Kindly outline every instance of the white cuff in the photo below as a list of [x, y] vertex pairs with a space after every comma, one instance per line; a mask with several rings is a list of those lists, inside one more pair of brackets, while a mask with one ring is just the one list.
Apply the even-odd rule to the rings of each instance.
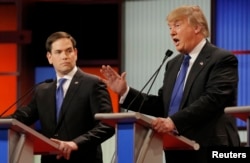
[[125, 93], [120, 97], [119, 104], [123, 104], [123, 103], [125, 100], [129, 91], [130, 87], [128, 86], [127, 85], [127, 89]]

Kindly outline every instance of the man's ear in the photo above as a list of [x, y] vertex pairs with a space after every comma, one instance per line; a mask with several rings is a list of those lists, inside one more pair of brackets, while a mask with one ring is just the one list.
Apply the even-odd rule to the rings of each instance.
[[195, 34], [196, 34], [200, 33], [202, 29], [200, 25], [196, 25], [195, 27], [194, 25], [195, 30]]
[[78, 57], [78, 51], [76, 47], [75, 49], [76, 61]]
[[49, 64], [52, 64], [51, 54], [52, 55], [50, 52], [47, 52], [46, 56], [48, 60]]

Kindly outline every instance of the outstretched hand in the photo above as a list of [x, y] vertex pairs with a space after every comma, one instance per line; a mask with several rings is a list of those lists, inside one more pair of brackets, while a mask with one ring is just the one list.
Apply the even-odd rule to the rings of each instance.
[[101, 67], [100, 71], [105, 78], [101, 80], [113, 91], [121, 96], [126, 92], [127, 88], [127, 83], [125, 78], [126, 76], [126, 72], [124, 72], [120, 75], [112, 68], [108, 64], [107, 66], [103, 65], [102, 64], [102, 69]]

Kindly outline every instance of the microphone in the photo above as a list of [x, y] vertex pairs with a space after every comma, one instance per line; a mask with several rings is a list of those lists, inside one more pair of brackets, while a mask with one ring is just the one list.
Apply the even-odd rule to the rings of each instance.
[[6, 112], [7, 112], [15, 105], [26, 97], [39, 85], [43, 83], [50, 83], [54, 80], [52, 79], [47, 79], [43, 81], [36, 84], [27, 91], [24, 93], [25, 94], [20, 97], [20, 98], [7, 108], [0, 114], [0, 118], [3, 117]]
[[[145, 88], [150, 82], [153, 78], [153, 80], [147, 92], [147, 96], [148, 95], [158, 75], [164, 63], [167, 59], [168, 58], [173, 54], [173, 51], [172, 51], [168, 49], [165, 53], [165, 55], [164, 59], [163, 59], [161, 64], [158, 68], [146, 83], [139, 92], [133, 99], [129, 104], [126, 110], [127, 113], [129, 109], [134, 102], [139, 96]], [[142, 101], [138, 110], [139, 113], [140, 111], [142, 106], [145, 100], [145, 98], [143, 98], [143, 101]]]

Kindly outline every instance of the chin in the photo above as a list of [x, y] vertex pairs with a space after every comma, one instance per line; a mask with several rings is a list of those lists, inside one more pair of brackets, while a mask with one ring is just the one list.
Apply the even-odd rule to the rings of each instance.
[[176, 50], [181, 53], [183, 52], [183, 49], [179, 47], [176, 47]]

